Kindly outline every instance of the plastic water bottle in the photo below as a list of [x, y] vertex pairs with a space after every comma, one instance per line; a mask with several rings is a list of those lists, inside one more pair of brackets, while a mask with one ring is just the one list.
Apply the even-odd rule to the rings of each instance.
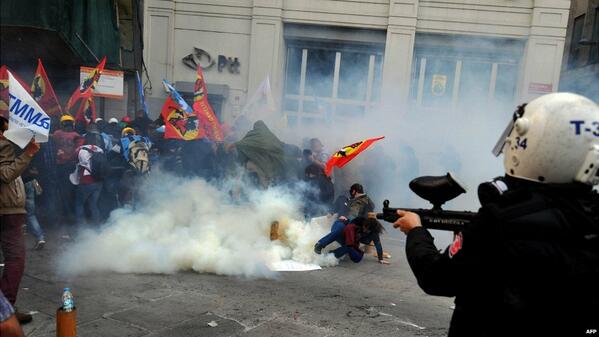
[[72, 311], [74, 307], [74, 303], [73, 296], [71, 292], [70, 288], [64, 288], [62, 298], [62, 307], [63, 311], [67, 312], [71, 312]]

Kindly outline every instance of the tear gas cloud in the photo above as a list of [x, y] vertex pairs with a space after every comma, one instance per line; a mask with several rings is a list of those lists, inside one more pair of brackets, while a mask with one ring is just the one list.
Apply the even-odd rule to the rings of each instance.
[[[300, 214], [297, 193], [283, 188], [273, 188], [266, 191], [247, 190], [247, 200], [235, 203], [227, 192], [239, 186], [239, 181], [232, 180], [218, 187], [202, 179], [178, 178], [155, 170], [142, 187], [143, 199], [136, 210], [120, 209], [113, 212], [105, 225], [99, 230], [89, 229], [81, 230], [74, 244], [67, 249], [59, 259], [59, 270], [68, 275], [97, 271], [110, 271], [126, 273], [172, 273], [182, 270], [251, 277], [272, 277], [277, 274], [269, 269], [270, 264], [287, 259], [324, 266], [334, 266], [338, 261], [330, 254], [316, 255], [313, 251], [314, 242], [328, 231], [330, 223], [323, 219], [319, 222], [304, 223]], [[270, 225], [273, 220], [278, 220], [283, 238], [277, 241], [269, 241]]]

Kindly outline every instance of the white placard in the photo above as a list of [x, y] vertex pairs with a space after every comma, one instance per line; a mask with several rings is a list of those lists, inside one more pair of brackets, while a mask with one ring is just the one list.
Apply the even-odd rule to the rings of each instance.
[[25, 148], [31, 139], [35, 137], [35, 141], [39, 143], [44, 143], [48, 141], [50, 125], [50, 118], [12, 74], [8, 71], [9, 79], [9, 95], [10, 99], [9, 106], [9, 125], [8, 130], [3, 133], [4, 137], [8, 139], [21, 148]]
[[[104, 97], [116, 99], [123, 99], [124, 72], [120, 71], [104, 69], [97, 84], [96, 84], [93, 95], [99, 97]], [[94, 68], [86, 67], [80, 67], [80, 85], [88, 77], [89, 73], [93, 71]]]

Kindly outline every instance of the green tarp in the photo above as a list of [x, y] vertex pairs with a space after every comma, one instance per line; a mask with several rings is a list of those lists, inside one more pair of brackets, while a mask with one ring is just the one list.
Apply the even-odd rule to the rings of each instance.
[[0, 5], [0, 26], [24, 27], [37, 28], [57, 32], [86, 63], [94, 63], [95, 59], [87, 47], [100, 59], [105, 55], [109, 64], [120, 65], [120, 47], [116, 8], [113, 0], [1, 0]]

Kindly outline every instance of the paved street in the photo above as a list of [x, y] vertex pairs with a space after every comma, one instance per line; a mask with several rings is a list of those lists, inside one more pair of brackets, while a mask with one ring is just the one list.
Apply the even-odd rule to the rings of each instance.
[[[54, 237], [43, 251], [28, 250], [28, 261], [18, 301], [21, 309], [35, 311], [33, 322], [25, 326], [26, 335], [33, 337], [55, 336], [55, 311], [59, 304], [63, 286], [71, 286], [78, 312], [78, 336], [85, 337], [120, 336], [170, 336], [175, 337], [212, 336], [442, 336], [446, 334], [451, 314], [452, 299], [427, 296], [419, 289], [405, 259], [402, 236], [392, 232], [383, 236], [384, 248], [393, 254], [391, 267], [379, 265], [374, 257], [369, 256], [359, 265], [344, 260], [339, 266], [318, 271], [281, 273], [279, 279], [247, 279], [190, 272], [181, 272], [171, 275], [111, 274], [93, 274], [66, 280], [57, 275], [54, 270], [56, 252], [61, 249], [60, 239]], [[210, 322], [217, 322], [215, 327], [208, 326]]]

